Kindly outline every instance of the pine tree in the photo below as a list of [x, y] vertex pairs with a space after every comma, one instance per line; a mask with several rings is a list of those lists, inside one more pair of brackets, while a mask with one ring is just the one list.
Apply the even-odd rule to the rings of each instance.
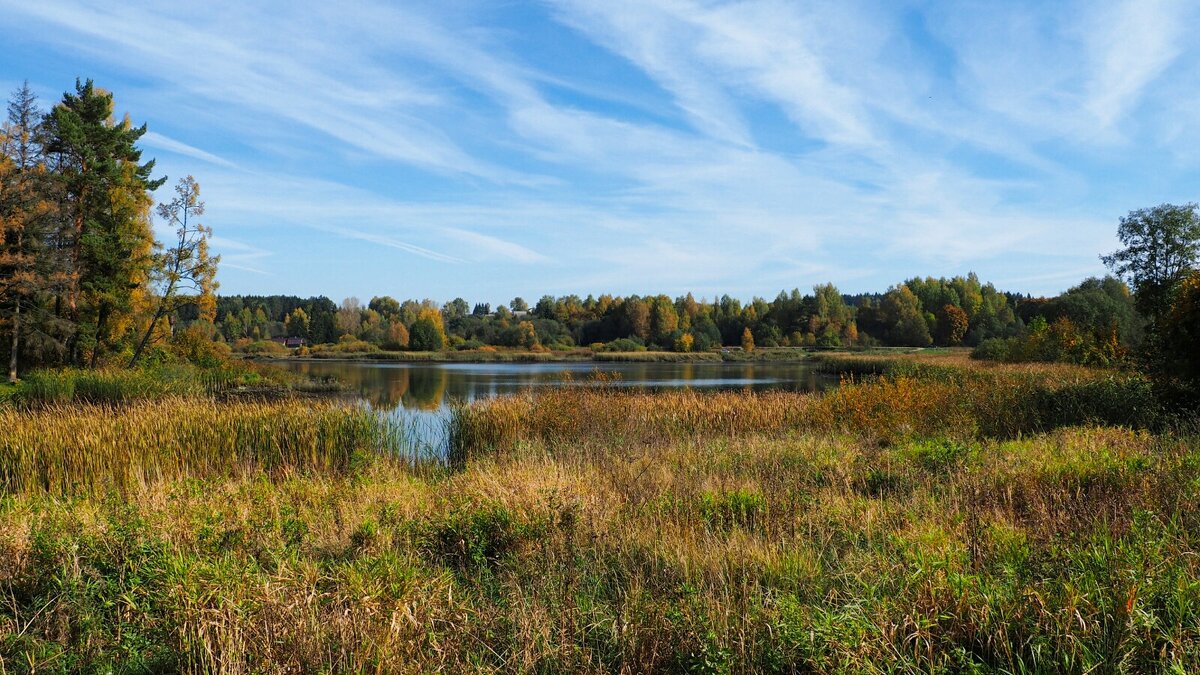
[[66, 218], [71, 225], [67, 243], [72, 278], [66, 294], [67, 312], [79, 327], [71, 342], [71, 359], [81, 363], [84, 348], [90, 348], [92, 366], [109, 343], [111, 327], [131, 311], [136, 290], [149, 279], [153, 238], [149, 221], [151, 201], [148, 191], [158, 188], [166, 179], [151, 179], [154, 161], [143, 163], [135, 144], [147, 127], [134, 127], [128, 118], [119, 123], [113, 121], [113, 96], [97, 89], [91, 80], [76, 83], [76, 93], [65, 93], [62, 101], [46, 116], [47, 148], [56, 161]]

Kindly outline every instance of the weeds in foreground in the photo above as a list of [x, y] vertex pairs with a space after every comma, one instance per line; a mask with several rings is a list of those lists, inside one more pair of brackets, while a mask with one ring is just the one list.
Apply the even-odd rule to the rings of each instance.
[[1017, 441], [931, 439], [883, 448], [844, 436], [812, 434], [681, 439], [609, 449], [604, 442], [567, 447], [525, 441], [508, 454], [472, 462], [459, 473], [420, 478], [394, 464], [373, 464], [349, 473], [173, 481], [131, 488], [125, 495], [60, 501], [41, 495], [9, 497], [0, 508], [0, 653], [8, 672], [146, 671], [219, 672], [569, 672], [1196, 672], [1200, 667], [1200, 460], [1195, 440], [1095, 427], [1065, 429]]

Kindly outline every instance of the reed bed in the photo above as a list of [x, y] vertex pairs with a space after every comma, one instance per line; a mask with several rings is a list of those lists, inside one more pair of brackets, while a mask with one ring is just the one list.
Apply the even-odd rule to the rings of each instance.
[[50, 404], [77, 401], [93, 403], [116, 403], [168, 396], [188, 396], [205, 394], [210, 384], [197, 374], [197, 369], [189, 366], [178, 366], [139, 370], [119, 369], [91, 370], [69, 369], [35, 371], [25, 376], [16, 395], [18, 400], [27, 404]]
[[266, 402], [241, 401], [220, 403], [202, 397], [145, 400], [121, 406], [57, 404], [26, 411], [0, 407], [0, 493], [46, 492], [61, 495], [100, 493], [110, 489], [127, 490], [138, 486], [187, 477], [223, 476], [254, 471], [274, 473], [346, 471], [356, 456], [404, 457], [403, 438], [392, 422], [363, 408], [336, 403], [293, 400]]
[[316, 379], [306, 378], [290, 371], [248, 361], [231, 361], [216, 367], [203, 368], [185, 363], [174, 363], [149, 366], [137, 369], [111, 368], [94, 370], [74, 369], [41, 370], [28, 373], [8, 397], [18, 406], [33, 407], [73, 402], [99, 404], [118, 404], [169, 397], [220, 396], [248, 393], [283, 395], [291, 392], [312, 393], [330, 393], [342, 390], [342, 384], [330, 378]]
[[1121, 373], [1114, 369], [1097, 368], [1065, 363], [1004, 363], [974, 360], [970, 358], [970, 351], [962, 348], [923, 350], [895, 353], [826, 352], [813, 354], [814, 366], [818, 372], [859, 378], [880, 375], [934, 379], [956, 378], [982, 374], [1002, 375], [1051, 379], [1087, 380]]
[[616, 445], [687, 437], [799, 431], [822, 433], [846, 433], [887, 444], [920, 437], [1007, 438], [1078, 424], [1109, 424], [1141, 429], [1159, 424], [1161, 415], [1149, 383], [1141, 377], [1098, 371], [949, 371], [915, 376], [878, 376], [856, 381], [847, 378], [840, 386], [823, 393], [761, 392], [632, 391], [616, 387], [584, 387], [496, 398], [454, 409], [450, 433], [453, 455], [459, 459], [490, 450], [512, 448], [521, 441], [536, 440], [564, 443], [598, 442]]

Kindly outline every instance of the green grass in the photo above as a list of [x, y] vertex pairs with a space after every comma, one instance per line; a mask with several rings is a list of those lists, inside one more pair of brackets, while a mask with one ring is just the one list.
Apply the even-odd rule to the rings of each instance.
[[280, 395], [293, 391], [308, 393], [324, 393], [341, 391], [341, 384], [329, 379], [310, 379], [282, 369], [266, 367], [247, 361], [231, 361], [214, 368], [201, 368], [185, 363], [164, 364], [133, 369], [115, 368], [94, 370], [69, 368], [34, 371], [26, 374], [17, 386], [0, 393], [0, 403], [7, 401], [25, 406], [40, 406], [76, 402], [96, 404], [120, 404], [171, 397], [199, 397], [245, 393], [272, 393]]

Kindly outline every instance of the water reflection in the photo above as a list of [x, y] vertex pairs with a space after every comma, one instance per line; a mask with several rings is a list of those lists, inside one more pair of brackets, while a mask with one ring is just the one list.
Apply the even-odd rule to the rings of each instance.
[[829, 387], [837, 382], [814, 372], [807, 364], [785, 363], [607, 363], [471, 364], [467, 363], [441, 364], [426, 363], [410, 364], [315, 361], [288, 361], [285, 365], [302, 373], [317, 377], [334, 376], [376, 409], [385, 411], [402, 410], [434, 412], [445, 408], [450, 401], [468, 401], [545, 387], [589, 386], [589, 375], [595, 370], [618, 377], [617, 386], [653, 388], [673, 388], [684, 387], [714, 390], [768, 390], [815, 391]]

